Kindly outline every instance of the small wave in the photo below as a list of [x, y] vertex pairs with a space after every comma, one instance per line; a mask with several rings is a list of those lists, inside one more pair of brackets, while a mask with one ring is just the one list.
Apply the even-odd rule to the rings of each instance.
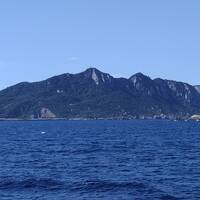
[[161, 196], [160, 200], [180, 200], [180, 198], [175, 197], [171, 195], [164, 195], [162, 196]]
[[126, 193], [128, 192], [134, 194], [146, 196], [145, 195], [153, 196], [157, 194], [158, 195], [160, 200], [180, 200], [180, 199], [174, 196], [168, 194], [164, 192], [145, 184], [145, 183], [135, 181], [131, 182], [121, 182], [101, 181], [87, 181], [77, 185], [74, 187], [73, 188], [74, 191], [78, 191], [97, 192], [107, 192], [109, 191], [116, 192], [120, 191]]
[[80, 183], [75, 185], [72, 189], [75, 190], [82, 190], [90, 192], [93, 191], [102, 191], [100, 192], [109, 191], [125, 190], [136, 189], [140, 189], [145, 188], [145, 185], [143, 183], [133, 182], [119, 182], [101, 181], [85, 181], [87, 182]]
[[132, 194], [142, 195], [159, 196], [159, 200], [178, 200], [180, 199], [176, 197], [168, 194], [162, 191], [144, 184], [145, 183], [135, 181], [131, 182], [123, 182], [105, 181], [101, 180], [95, 181], [89, 181], [66, 183], [57, 180], [51, 179], [26, 179], [24, 180], [8, 180], [0, 181], [0, 190], [28, 190], [33, 189], [40, 190], [55, 191], [59, 190], [76, 193], [77, 192], [81, 193], [82, 192], [93, 193], [97, 193], [116, 192], [120, 191], [124, 193], [130, 192], [128, 193]]
[[43, 189], [48, 189], [46, 190], [53, 189], [57, 189], [62, 188], [63, 184], [62, 182], [56, 180], [48, 179], [28, 179], [24, 180], [6, 180], [0, 181], [0, 189], [28, 189], [32, 188]]
[[141, 183], [135, 182], [119, 182], [99, 181], [93, 181], [77, 182], [66, 184], [60, 181], [55, 180], [51, 179], [26, 179], [24, 180], [8, 180], [0, 181], [0, 190], [5, 189], [19, 189], [17, 190], [24, 189], [28, 189], [33, 188], [31, 189], [36, 189], [53, 190], [51, 189], [60, 190], [81, 191], [86, 191], [90, 192], [95, 191], [102, 191], [100, 192], [108, 191], [123, 190], [136, 189], [140, 189], [145, 187], [145, 185]]
[[87, 154], [100, 152], [103, 150], [100, 148], [89, 148], [87, 149], [83, 149], [73, 150], [69, 153], [78, 154]]

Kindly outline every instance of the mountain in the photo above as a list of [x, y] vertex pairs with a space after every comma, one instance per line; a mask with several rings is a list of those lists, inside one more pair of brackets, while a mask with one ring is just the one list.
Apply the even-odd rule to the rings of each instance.
[[198, 93], [200, 93], [200, 85], [195, 85], [197, 86], [194, 86]]
[[164, 80], [159, 78], [152, 80], [151, 78], [140, 73], [135, 74], [128, 79], [124, 78], [115, 78], [108, 74], [102, 72], [95, 68], [90, 68], [85, 71], [77, 74], [70, 74], [68, 73], [52, 77], [43, 81], [30, 83], [28, 82], [23, 82], [0, 91], [0, 118], [23, 118], [27, 119], [50, 118], [64, 118], [68, 119], [77, 118], [90, 118], [94, 119], [99, 118], [123, 119], [142, 118], [187, 118], [192, 115], [200, 113], [200, 86], [193, 86], [186, 83], [179, 82], [168, 80]]

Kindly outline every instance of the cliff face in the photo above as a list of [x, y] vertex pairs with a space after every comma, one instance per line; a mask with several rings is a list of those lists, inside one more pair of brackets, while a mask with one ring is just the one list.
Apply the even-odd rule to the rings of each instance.
[[198, 86], [194, 86], [198, 93], [200, 94], [200, 85], [196, 85]]
[[168, 117], [172, 118], [189, 116], [200, 113], [200, 86], [192, 86], [185, 83], [167, 80], [159, 79], [152, 80], [151, 78], [140, 73], [133, 75], [129, 79], [121, 78], [115, 78], [94, 68], [90, 68], [83, 72], [78, 74], [64, 74], [50, 78], [44, 81], [32, 83], [24, 82], [0, 91], [0, 117], [3, 118], [142, 118], [146, 117], [163, 118]]

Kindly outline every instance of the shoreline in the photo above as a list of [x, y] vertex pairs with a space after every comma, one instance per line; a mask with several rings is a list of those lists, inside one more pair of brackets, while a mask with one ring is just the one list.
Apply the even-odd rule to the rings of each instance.
[[173, 118], [175, 119], [163, 118], [164, 119], [160, 118], [161, 119], [157, 118], [39, 118], [35, 119], [21, 118], [0, 118], [0, 122], [3, 121], [132, 121], [137, 120], [142, 121], [147, 120], [164, 121], [198, 121], [196, 122], [200, 121], [200, 119], [184, 118]]

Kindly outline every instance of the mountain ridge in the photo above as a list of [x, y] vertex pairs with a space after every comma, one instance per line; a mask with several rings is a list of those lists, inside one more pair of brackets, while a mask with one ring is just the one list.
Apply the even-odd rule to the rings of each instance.
[[36, 82], [22, 82], [4, 89], [0, 91], [0, 118], [12, 118], [35, 119], [63, 118], [68, 119], [82, 118], [97, 119], [119, 119], [152, 118], [187, 118], [192, 115], [200, 113], [200, 86], [193, 86], [187, 83], [163, 79], [159, 78], [153, 79], [141, 73], [137, 73], [128, 78], [116, 78], [107, 73], [102, 72], [96, 68], [89, 68], [84, 71], [76, 74], [67, 73], [51, 77], [45, 80]]

